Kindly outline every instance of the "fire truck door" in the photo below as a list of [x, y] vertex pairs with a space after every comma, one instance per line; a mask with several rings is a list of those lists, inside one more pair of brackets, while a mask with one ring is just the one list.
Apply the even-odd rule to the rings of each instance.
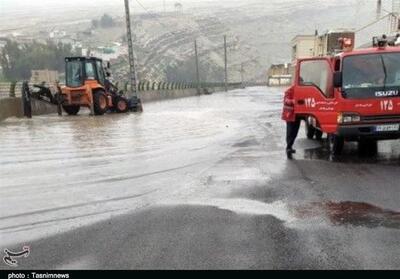
[[333, 73], [330, 61], [324, 58], [317, 58], [315, 59], [303, 59], [298, 62], [296, 70], [295, 90], [294, 94], [295, 104], [295, 112], [297, 115], [312, 116], [316, 118], [319, 122], [332, 121], [337, 118], [334, 109], [336, 103], [334, 98], [333, 81]]

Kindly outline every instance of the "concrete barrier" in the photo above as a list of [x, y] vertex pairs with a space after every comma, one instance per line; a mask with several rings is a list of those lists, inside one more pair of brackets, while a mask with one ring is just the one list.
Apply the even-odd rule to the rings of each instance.
[[[226, 88], [218, 87], [215, 88], [201, 88], [199, 94], [196, 88], [181, 89], [169, 90], [159, 90], [139, 91], [138, 94], [139, 98], [141, 99], [143, 103], [172, 99], [176, 99], [200, 95], [209, 94], [226, 90], [224, 89]], [[230, 87], [229, 90], [235, 89], [234, 87]]]
[[199, 95], [197, 93], [197, 89], [185, 89], [183, 90], [159, 90], [139, 91], [138, 93], [138, 97], [143, 101], [141, 102], [145, 103], [170, 99], [184, 98], [187, 97]]
[[[15, 98], [4, 98], [0, 99], [0, 121], [4, 120], [9, 117], [23, 117], [24, 115], [23, 111], [22, 100], [19, 96]], [[53, 113], [57, 113], [57, 107], [49, 104], [32, 99], [32, 114], [38, 116], [36, 115], [41, 115]]]
[[23, 116], [23, 112], [21, 98], [3, 98], [1, 99], [0, 100], [0, 121], [1, 121], [9, 117], [21, 117]]

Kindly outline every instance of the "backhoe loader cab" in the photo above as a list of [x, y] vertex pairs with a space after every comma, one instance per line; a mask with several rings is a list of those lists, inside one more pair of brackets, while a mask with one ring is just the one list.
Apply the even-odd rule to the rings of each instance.
[[97, 81], [97, 85], [104, 86], [105, 84], [105, 77], [102, 60], [97, 58], [92, 57], [88, 58], [80, 57], [65, 58], [66, 66], [66, 86], [73, 88], [80, 87], [84, 85], [86, 81]]
[[66, 113], [70, 115], [77, 115], [81, 107], [89, 107], [95, 115], [102, 115], [110, 110], [122, 113], [126, 112], [130, 109], [128, 100], [119, 93], [118, 90], [111, 90], [110, 88], [115, 88], [106, 78], [102, 60], [94, 57], [68, 57], [65, 59], [66, 65], [66, 75], [65, 79], [66, 83], [65, 87], [61, 87], [62, 101], [62, 105]]

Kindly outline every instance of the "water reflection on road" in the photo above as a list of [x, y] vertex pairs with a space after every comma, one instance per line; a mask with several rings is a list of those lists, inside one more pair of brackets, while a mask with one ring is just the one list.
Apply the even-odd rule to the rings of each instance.
[[318, 147], [307, 148], [307, 149], [300, 151], [300, 157], [309, 160], [321, 160], [339, 163], [366, 164], [398, 165], [400, 165], [400, 141], [384, 141], [378, 142], [377, 146], [366, 149], [353, 142], [345, 144], [345, 148], [342, 154], [338, 156], [332, 156], [329, 151], [326, 139], [325, 139], [317, 143]]
[[86, 110], [76, 117], [59, 117], [55, 115], [35, 117], [31, 120], [21, 119], [10, 119], [0, 124], [0, 230], [11, 231], [69, 221], [79, 224], [76, 220], [95, 220], [96, 216], [114, 214], [119, 211], [125, 211], [144, 207], [171, 197], [188, 194], [196, 190], [199, 184], [196, 178], [203, 170], [209, 168], [230, 150], [231, 146], [249, 133], [249, 121], [262, 115], [266, 109], [276, 110], [281, 97], [280, 90], [273, 90], [274, 103], [267, 104], [265, 93], [257, 89], [250, 89], [244, 92], [239, 91], [146, 104], [144, 113], [124, 115], [113, 114], [100, 117], [91, 117]]
[[[175, 268], [304, 268], [398, 268], [400, 202], [398, 176], [400, 141], [380, 142], [375, 154], [360, 154], [356, 144], [347, 144], [342, 156], [331, 158], [325, 143], [307, 140], [302, 130], [296, 145], [295, 161], [287, 161], [284, 150], [285, 126], [280, 117], [283, 90], [279, 88], [249, 88], [226, 93], [147, 104], [143, 114], [115, 115], [91, 117], [84, 113], [77, 117], [42, 116], [29, 120], [10, 119], [0, 125], [0, 248], [20, 248], [26, 243], [32, 244], [36, 257], [28, 258], [23, 268], [37, 269], [56, 268]], [[121, 247], [130, 253], [120, 254]]]

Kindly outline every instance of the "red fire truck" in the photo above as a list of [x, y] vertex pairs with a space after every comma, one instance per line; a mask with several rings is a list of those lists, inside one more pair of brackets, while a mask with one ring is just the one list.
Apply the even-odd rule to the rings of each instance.
[[343, 52], [327, 57], [318, 57], [306, 59], [299, 59], [296, 64], [294, 80], [291, 90], [294, 90], [295, 107], [294, 111], [297, 117], [306, 121], [306, 127], [307, 137], [311, 139], [315, 137], [321, 138], [324, 132], [328, 135], [328, 140], [331, 152], [338, 155], [342, 152], [345, 141], [356, 141], [362, 144], [376, 145], [378, 140], [400, 139], [400, 47], [395, 46], [385, 35], [380, 38], [374, 38], [373, 47], [354, 50], [352, 46], [354, 42], [350, 39], [342, 39]]

